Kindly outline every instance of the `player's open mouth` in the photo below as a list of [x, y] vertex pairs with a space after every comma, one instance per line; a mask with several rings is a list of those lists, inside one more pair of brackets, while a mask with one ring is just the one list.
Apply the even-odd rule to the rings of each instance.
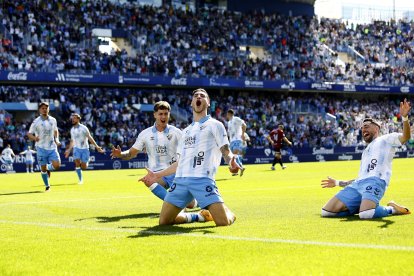
[[201, 104], [201, 100], [197, 100], [196, 102], [196, 106], [200, 106]]
[[370, 134], [368, 132], [364, 132], [363, 135], [363, 137], [368, 137]]

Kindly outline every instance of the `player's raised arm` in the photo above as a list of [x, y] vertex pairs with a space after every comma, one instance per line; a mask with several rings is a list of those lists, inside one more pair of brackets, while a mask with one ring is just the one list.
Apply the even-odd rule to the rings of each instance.
[[411, 136], [410, 129], [410, 125], [408, 115], [410, 111], [411, 107], [410, 101], [409, 103], [406, 98], [404, 101], [400, 103], [400, 113], [402, 117], [403, 125], [403, 130], [402, 135], [399, 139], [402, 144], [403, 144], [409, 140]]

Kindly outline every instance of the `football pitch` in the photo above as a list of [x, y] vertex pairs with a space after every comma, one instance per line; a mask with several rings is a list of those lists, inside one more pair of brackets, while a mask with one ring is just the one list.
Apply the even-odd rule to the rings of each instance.
[[[337, 162], [305, 163], [287, 164], [288, 168], [282, 171], [278, 164], [276, 171], [270, 171], [270, 165], [248, 165], [244, 177], [232, 177], [225, 166], [221, 167], [216, 177], [219, 189], [226, 203], [237, 216], [236, 223], [228, 227], [215, 227], [213, 222], [188, 224], [176, 226], [158, 227], [158, 216], [162, 202], [157, 198], [137, 179], [144, 175], [144, 170], [84, 171], [84, 185], [78, 185], [75, 172], [52, 172], [51, 181], [52, 187], [50, 193], [45, 193], [39, 173], [0, 175], [0, 275], [235, 275], [414, 275], [414, 215], [389, 217], [361, 222], [357, 217], [327, 219], [320, 217], [320, 209], [340, 188], [322, 189], [319, 181], [328, 176], [345, 180], [355, 178], [359, 169], [359, 161]], [[390, 185], [382, 201], [383, 206], [391, 199], [414, 210], [414, 159], [395, 159], [393, 163], [393, 174]]]

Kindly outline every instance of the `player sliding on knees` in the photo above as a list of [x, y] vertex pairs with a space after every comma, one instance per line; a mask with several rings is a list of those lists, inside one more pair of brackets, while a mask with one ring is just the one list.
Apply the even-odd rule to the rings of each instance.
[[[149, 168], [153, 171], [159, 171], [166, 168], [176, 161], [176, 152], [178, 143], [182, 136], [181, 130], [167, 123], [169, 122], [171, 108], [168, 102], [164, 101], [160, 101], [154, 104], [154, 110], [155, 125], [144, 130], [139, 134], [134, 145], [128, 150], [122, 152], [120, 147], [112, 147], [111, 158], [120, 158], [124, 160], [129, 160], [135, 157], [141, 152], [146, 152], [148, 156], [148, 160]], [[163, 201], [167, 193], [167, 189], [172, 185], [175, 176], [174, 172], [170, 174], [159, 178], [153, 183], [146, 185], [153, 194]], [[187, 207], [192, 208], [196, 207], [196, 202], [192, 200]]]
[[221, 160], [221, 156], [233, 167], [238, 166], [236, 162], [233, 154], [229, 148], [229, 142], [226, 131], [223, 124], [207, 115], [207, 111], [210, 105], [210, 98], [205, 90], [200, 88], [193, 91], [193, 95], [191, 105], [193, 112], [193, 123], [184, 129], [182, 138], [177, 149], [178, 160], [169, 167], [164, 170], [157, 172], [153, 172], [149, 169], [147, 175], [140, 180], [147, 184], [147, 185], [154, 182], [161, 177], [175, 173], [174, 183], [170, 188], [165, 198], [160, 215], [159, 225], [168, 225], [188, 222], [199, 221], [199, 217], [194, 214], [181, 212], [190, 201], [193, 197], [197, 200], [200, 207], [208, 210], [202, 210], [203, 219], [208, 220], [213, 220], [217, 226], [226, 226], [232, 224], [236, 218], [234, 214], [226, 207], [217, 187], [214, 179]]
[[321, 184], [323, 188], [331, 188], [337, 186], [346, 187], [328, 201], [322, 209], [321, 217], [337, 217], [350, 216], [359, 213], [359, 217], [362, 219], [380, 218], [392, 215], [406, 215], [411, 213], [408, 209], [392, 201], [385, 206], [380, 206], [379, 203], [388, 187], [391, 175], [391, 166], [396, 147], [400, 146], [410, 139], [410, 127], [408, 115], [412, 105], [405, 99], [400, 104], [400, 114], [402, 115], [403, 127], [402, 133], [392, 133], [380, 136], [380, 123], [371, 118], [364, 119], [361, 129], [364, 141], [368, 144], [362, 154], [360, 169], [357, 179], [348, 181], [341, 181], [330, 178], [323, 180]]

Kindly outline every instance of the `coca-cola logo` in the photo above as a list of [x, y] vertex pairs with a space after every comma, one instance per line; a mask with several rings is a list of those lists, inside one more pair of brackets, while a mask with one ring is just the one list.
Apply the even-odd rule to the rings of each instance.
[[27, 72], [19, 72], [17, 73], [9, 72], [7, 76], [8, 81], [9, 80], [18, 81], [26, 81], [27, 79]]
[[175, 79], [177, 78], [172, 78], [171, 81], [171, 85], [187, 85], [187, 79], [185, 78], [181, 78]]

